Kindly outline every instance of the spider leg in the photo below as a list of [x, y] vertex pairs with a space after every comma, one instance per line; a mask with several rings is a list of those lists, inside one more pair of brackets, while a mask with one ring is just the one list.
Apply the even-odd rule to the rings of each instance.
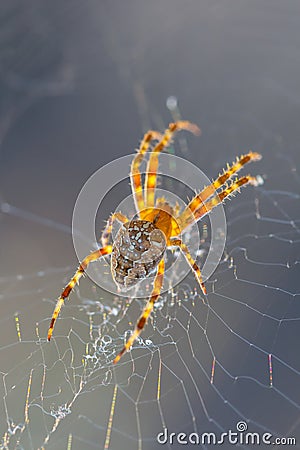
[[162, 136], [159, 132], [151, 130], [144, 135], [139, 147], [138, 152], [132, 162], [131, 167], [130, 177], [131, 183], [131, 187], [134, 199], [136, 210], [138, 213], [145, 208], [143, 193], [142, 182], [140, 170], [140, 166], [145, 154], [149, 148], [152, 140], [160, 140]]
[[221, 203], [223, 203], [225, 199], [231, 195], [236, 191], [240, 192], [239, 191], [241, 187], [247, 184], [250, 184], [254, 186], [258, 186], [259, 182], [257, 178], [249, 175], [235, 179], [237, 180], [232, 181], [230, 185], [225, 188], [225, 189], [218, 193], [205, 203], [200, 204], [200, 207], [193, 213], [193, 217], [192, 221], [187, 221], [184, 226], [181, 230], [182, 230], [192, 223], [194, 221], [198, 221], [207, 214], [215, 207]]
[[203, 205], [205, 201], [213, 195], [216, 194], [216, 190], [222, 186], [236, 173], [241, 170], [244, 165], [252, 161], [257, 161], [261, 159], [261, 155], [257, 153], [253, 152], [249, 152], [248, 154], [240, 156], [231, 166], [229, 164], [220, 176], [208, 186], [203, 189], [200, 193], [193, 198], [178, 218], [178, 222], [185, 228], [186, 226], [194, 221], [193, 214], [197, 210]]
[[48, 335], [47, 337], [48, 341], [50, 341], [53, 331], [55, 323], [62, 307], [66, 298], [68, 298], [70, 294], [76, 283], [78, 283], [80, 279], [83, 275], [86, 269], [91, 262], [95, 261], [104, 256], [112, 252], [112, 245], [108, 245], [95, 251], [91, 253], [86, 257], [83, 260], [80, 264], [76, 272], [73, 277], [64, 289], [57, 301], [52, 317], [48, 331]]
[[[207, 202], [205, 203], [201, 202], [199, 208], [194, 212], [192, 221], [198, 221], [215, 207], [222, 202], [236, 191], [238, 191], [243, 185], [250, 184], [257, 186], [258, 182], [256, 178], [249, 175], [236, 179], [228, 186], [222, 191], [218, 193]], [[201, 271], [199, 267], [192, 257], [187, 246], [179, 239], [171, 239], [170, 241], [171, 245], [175, 245], [179, 247], [182, 251], [187, 261], [194, 273], [204, 295], [207, 293], [206, 288], [203, 282]], [[191, 223], [188, 223], [185, 227], [180, 229], [182, 230]]]
[[105, 229], [103, 231], [101, 237], [101, 241], [102, 247], [104, 247], [108, 245], [110, 234], [111, 236], [114, 221], [116, 220], [123, 224], [127, 222], [129, 220], [126, 216], [119, 212], [113, 214], [108, 218]]
[[154, 207], [154, 200], [155, 190], [157, 179], [158, 159], [159, 155], [170, 143], [173, 137], [175, 132], [181, 130], [186, 130], [199, 135], [201, 132], [197, 125], [194, 124], [187, 121], [179, 121], [172, 123], [170, 123], [164, 134], [159, 142], [154, 148], [150, 155], [149, 160], [147, 165], [144, 192], [146, 207]]
[[205, 296], [207, 293], [206, 288], [203, 281], [201, 271], [199, 267], [191, 255], [189, 250], [187, 246], [180, 240], [182, 239], [173, 239], [175, 240], [171, 240], [172, 245], [175, 245], [179, 247], [183, 253], [189, 265], [193, 271], [202, 291]]
[[154, 285], [151, 296], [146, 305], [141, 315], [138, 320], [134, 331], [119, 354], [115, 358], [113, 362], [116, 363], [120, 360], [123, 354], [130, 349], [134, 342], [140, 334], [144, 327], [147, 322], [148, 318], [152, 311], [155, 303], [159, 297], [161, 289], [163, 284], [164, 266], [164, 259], [162, 259], [158, 266], [156, 275], [154, 281]]

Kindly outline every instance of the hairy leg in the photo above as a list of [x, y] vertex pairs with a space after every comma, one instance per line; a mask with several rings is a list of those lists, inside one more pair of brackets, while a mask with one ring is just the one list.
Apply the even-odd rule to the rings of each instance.
[[[229, 197], [235, 193], [235, 192], [239, 192], [241, 187], [247, 184], [250, 184], [254, 186], [258, 186], [259, 182], [256, 177], [248, 175], [243, 177], [242, 177], [235, 180], [227, 187], [222, 191], [218, 193], [208, 201], [200, 206], [193, 214], [193, 221], [197, 221], [207, 214], [215, 207], [221, 203], [223, 203], [225, 199]], [[190, 225], [188, 223], [186, 226]]]
[[147, 322], [148, 318], [152, 311], [155, 303], [159, 297], [163, 283], [164, 267], [164, 260], [162, 259], [159, 264], [156, 275], [154, 281], [154, 285], [151, 296], [146, 305], [140, 317], [137, 322], [137, 324], [133, 333], [127, 341], [125, 345], [119, 354], [115, 358], [113, 362], [116, 363], [120, 360], [123, 354], [130, 349], [134, 342], [140, 334], [144, 327]]
[[180, 215], [177, 219], [183, 230], [186, 226], [194, 221], [193, 213], [203, 205], [205, 201], [215, 194], [217, 189], [224, 185], [234, 174], [241, 170], [244, 165], [252, 161], [257, 161], [261, 159], [261, 155], [253, 152], [249, 152], [248, 154], [240, 156], [233, 165], [228, 165], [226, 170], [225, 168], [220, 176], [208, 186], [203, 189], [199, 194], [192, 199], [188, 205]]
[[111, 234], [114, 221], [116, 220], [123, 224], [127, 222], [129, 220], [126, 216], [119, 212], [112, 214], [107, 221], [106, 226], [102, 233], [101, 238], [101, 243], [102, 247], [104, 247], [108, 245], [109, 239]]
[[132, 193], [133, 193], [136, 210], [138, 213], [145, 208], [140, 168], [141, 163], [144, 158], [145, 154], [150, 147], [151, 141], [156, 140], [160, 140], [162, 136], [159, 132], [151, 130], [144, 135], [137, 153], [131, 165], [131, 169], [130, 176]]
[[197, 125], [194, 124], [187, 121], [178, 121], [173, 123], [170, 123], [164, 134], [159, 142], [154, 148], [150, 155], [146, 171], [145, 185], [144, 192], [145, 202], [147, 207], [153, 207], [154, 205], [155, 190], [157, 181], [157, 174], [159, 153], [161, 153], [170, 143], [175, 133], [180, 130], [186, 130], [199, 135], [201, 132]]
[[66, 298], [68, 298], [70, 294], [76, 283], [78, 283], [80, 279], [83, 275], [86, 269], [91, 262], [95, 261], [108, 254], [112, 252], [112, 245], [108, 245], [95, 251], [83, 259], [73, 277], [66, 286], [57, 301], [52, 317], [48, 331], [48, 335], [47, 337], [48, 341], [50, 341], [53, 331], [55, 323], [62, 307]]
[[201, 271], [199, 267], [195, 261], [192, 257], [188, 248], [180, 239], [175, 239], [171, 241], [173, 246], [174, 245], [175, 245], [179, 247], [183, 253], [190, 267], [193, 271], [199, 284], [202, 291], [205, 296], [207, 293], [206, 288], [203, 282]]

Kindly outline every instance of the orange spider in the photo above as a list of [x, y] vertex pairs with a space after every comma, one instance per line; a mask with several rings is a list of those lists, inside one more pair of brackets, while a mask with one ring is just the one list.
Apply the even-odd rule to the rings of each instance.
[[[175, 132], [179, 130], [187, 130], [195, 134], [200, 134], [200, 130], [196, 125], [186, 121], [178, 121], [169, 125], [163, 135], [155, 131], [148, 131], [141, 142], [138, 152], [132, 162], [130, 176], [133, 195], [138, 218], [131, 220], [119, 212], [112, 215], [108, 220], [101, 239], [102, 247], [85, 257], [73, 277], [61, 293], [54, 310], [48, 332], [48, 341], [50, 341], [56, 320], [60, 312], [62, 305], [82, 276], [90, 263], [99, 259], [106, 255], [111, 254], [111, 271], [114, 281], [122, 289], [130, 288], [141, 280], [155, 272], [155, 276], [151, 296], [138, 320], [134, 331], [119, 354], [114, 358], [114, 363], [118, 362], [124, 353], [129, 349], [140, 334], [146, 323], [160, 294], [163, 283], [164, 269], [164, 256], [166, 249], [174, 246], [180, 248], [194, 273], [203, 293], [207, 292], [203, 282], [200, 269], [192, 257], [188, 248], [179, 237], [188, 226], [200, 219], [242, 186], [249, 183], [256, 186], [258, 182], [256, 178], [249, 175], [234, 179], [227, 186], [226, 182], [247, 163], [261, 159], [261, 155], [253, 152], [241, 156], [214, 181], [191, 200], [185, 209], [180, 213], [177, 207], [173, 207], [162, 198], [155, 199], [159, 153], [169, 145]], [[141, 163], [153, 140], [159, 141], [150, 153], [143, 189], [140, 168]], [[113, 244], [108, 244], [114, 220], [121, 222], [121, 226]], [[216, 191], [223, 186], [223, 191]]]

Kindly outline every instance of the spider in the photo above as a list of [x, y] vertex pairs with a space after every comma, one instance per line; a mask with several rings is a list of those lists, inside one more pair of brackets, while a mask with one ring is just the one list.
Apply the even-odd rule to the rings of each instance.
[[[170, 143], [175, 133], [180, 130], [186, 130], [199, 135], [200, 131], [198, 126], [188, 121], [178, 121], [169, 125], [164, 134], [151, 130], [144, 135], [137, 153], [131, 164], [130, 179], [133, 196], [138, 218], [129, 220], [126, 216], [119, 212], [112, 214], [108, 220], [101, 238], [102, 247], [86, 256], [82, 261], [73, 277], [66, 286], [58, 299], [53, 313], [48, 332], [48, 341], [50, 341], [56, 320], [65, 301], [69, 296], [75, 285], [84, 274], [90, 263], [110, 254], [111, 258], [111, 273], [116, 284], [122, 289], [127, 289], [135, 285], [142, 279], [151, 275], [155, 274], [152, 292], [137, 322], [134, 330], [121, 351], [114, 359], [114, 363], [118, 362], [124, 353], [129, 350], [143, 329], [160, 295], [163, 283], [164, 271], [164, 257], [167, 249], [177, 247], [182, 251], [200, 286], [202, 292], [205, 296], [207, 292], [202, 279], [201, 270], [191, 255], [189, 248], [184, 244], [180, 237], [190, 225], [199, 220], [241, 187], [247, 184], [258, 186], [258, 179], [249, 175], [232, 178], [247, 162], [261, 160], [261, 155], [252, 151], [239, 157], [220, 174], [216, 180], [206, 187], [192, 199], [181, 213], [178, 206], [172, 206], [163, 198], [155, 198], [159, 155]], [[140, 166], [153, 141], [157, 142], [150, 153], [143, 188]], [[114, 242], [110, 243], [112, 228], [116, 220], [121, 225]]]

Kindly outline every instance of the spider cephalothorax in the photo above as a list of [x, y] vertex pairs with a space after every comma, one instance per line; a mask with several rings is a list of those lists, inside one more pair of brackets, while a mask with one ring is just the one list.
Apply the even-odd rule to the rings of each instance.
[[[181, 241], [181, 234], [193, 223], [198, 221], [242, 186], [247, 184], [258, 185], [257, 178], [247, 175], [239, 178], [231, 179], [244, 165], [251, 161], [256, 161], [262, 158], [260, 154], [253, 152], [243, 155], [219, 175], [220, 176], [193, 198], [181, 213], [177, 204], [173, 206], [166, 202], [164, 198], [155, 198], [155, 192], [157, 181], [158, 157], [160, 152], [169, 145], [175, 132], [182, 129], [188, 130], [196, 134], [200, 133], [199, 127], [187, 121], [179, 121], [170, 124], [163, 135], [155, 131], [150, 131], [145, 134], [138, 151], [133, 160], [130, 173], [131, 185], [138, 219], [130, 220], [119, 212], [115, 213], [109, 218], [101, 239], [102, 247], [85, 257], [73, 277], [64, 289], [58, 300], [53, 313], [48, 332], [48, 340], [50, 341], [56, 320], [64, 302], [91, 262], [95, 261], [106, 255], [111, 255], [111, 272], [114, 280], [121, 289], [126, 289], [137, 284], [140, 280], [154, 274], [154, 279], [152, 293], [137, 323], [134, 331], [123, 348], [114, 359], [114, 363], [118, 362], [123, 354], [130, 348], [143, 329], [159, 296], [163, 285], [164, 269], [164, 256], [167, 249], [176, 246], [181, 250], [194, 273], [204, 295], [206, 294], [206, 289], [202, 279], [201, 270], [191, 255], [188, 247]], [[146, 153], [154, 140], [158, 141], [150, 154], [143, 187], [140, 166]], [[115, 219], [122, 224], [113, 244], [109, 243]]]
[[133, 220], [122, 225], [114, 241], [111, 259], [111, 268], [113, 279], [120, 287], [129, 288], [135, 285], [138, 281], [147, 277], [152, 274], [154, 270], [163, 256], [166, 248], [166, 239], [163, 232], [155, 226], [152, 222], [144, 220]]

